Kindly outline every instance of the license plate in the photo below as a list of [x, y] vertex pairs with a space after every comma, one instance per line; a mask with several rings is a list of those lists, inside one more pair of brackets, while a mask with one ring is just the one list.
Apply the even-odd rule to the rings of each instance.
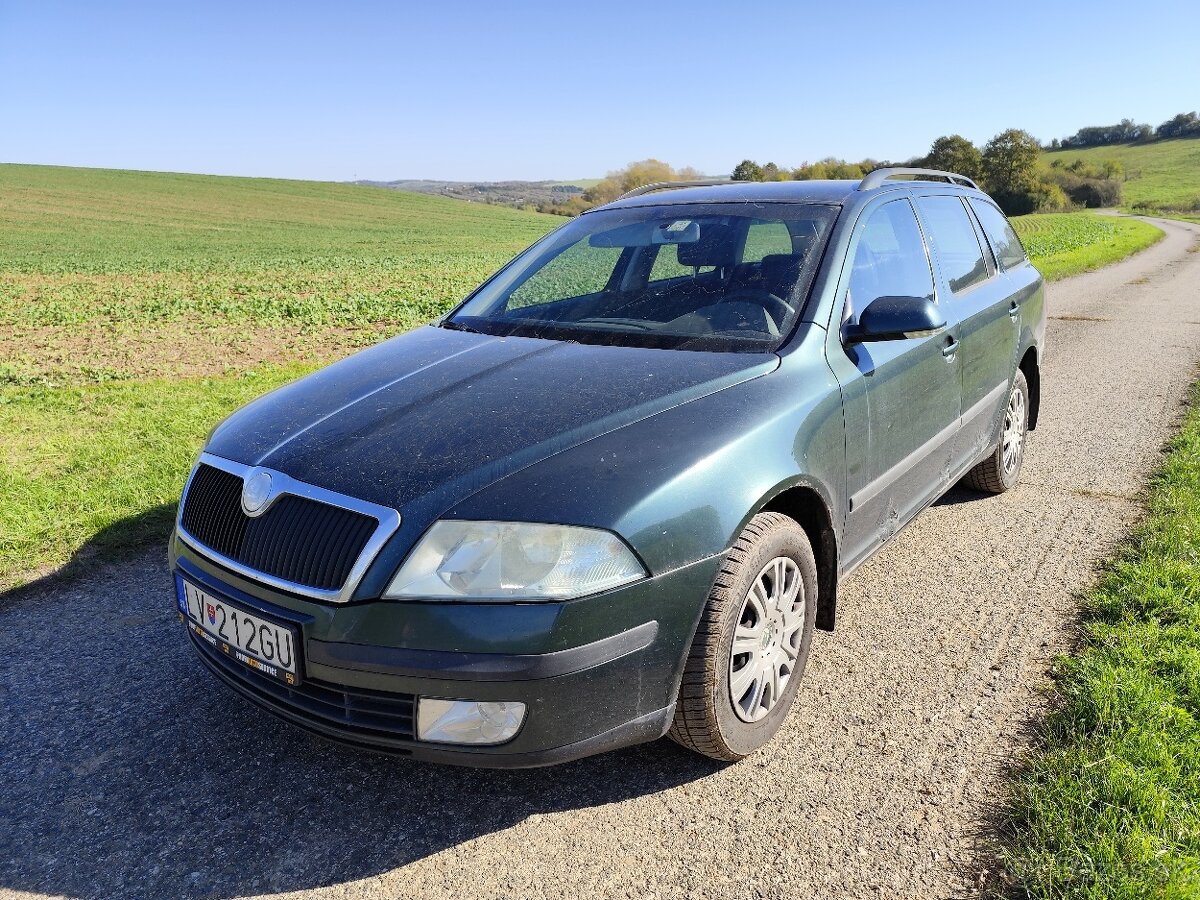
[[293, 686], [300, 682], [298, 659], [298, 635], [296, 629], [249, 612], [242, 607], [203, 591], [183, 578], [177, 580], [179, 606], [189, 628], [213, 648], [262, 674]]

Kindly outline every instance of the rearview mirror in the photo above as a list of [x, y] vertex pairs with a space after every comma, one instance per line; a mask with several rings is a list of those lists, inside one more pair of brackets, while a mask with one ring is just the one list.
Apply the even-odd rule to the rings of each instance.
[[589, 237], [589, 246], [599, 248], [613, 248], [642, 247], [667, 244], [685, 244], [699, 241], [701, 234], [700, 222], [684, 219], [664, 222], [638, 222], [594, 234]]
[[858, 324], [849, 328], [846, 335], [848, 342], [862, 342], [911, 339], [936, 335], [945, 329], [946, 323], [937, 306], [930, 299], [907, 296], [882, 296], [869, 303], [860, 315]]

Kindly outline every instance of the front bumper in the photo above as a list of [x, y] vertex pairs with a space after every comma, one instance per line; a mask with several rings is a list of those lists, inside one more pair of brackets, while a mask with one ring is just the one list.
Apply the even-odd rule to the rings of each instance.
[[[200, 659], [217, 678], [261, 708], [324, 738], [433, 762], [496, 767], [538, 766], [561, 762], [661, 737], [670, 726], [684, 658], [721, 559], [713, 558], [590, 598], [558, 603], [422, 603], [378, 601], [341, 605], [320, 604], [276, 591], [222, 569], [173, 538], [170, 552], [174, 571], [207, 591], [300, 628], [304, 650], [303, 681], [297, 688], [283, 685], [232, 661], [193, 635], [191, 639]], [[418, 741], [414, 735], [415, 704], [420, 696], [525, 702], [527, 713], [519, 733], [499, 746], [462, 746]]]

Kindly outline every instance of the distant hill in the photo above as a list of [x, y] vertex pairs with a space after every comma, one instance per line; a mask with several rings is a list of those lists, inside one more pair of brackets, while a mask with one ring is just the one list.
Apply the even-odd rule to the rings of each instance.
[[1200, 137], [1144, 142], [1045, 152], [1042, 160], [1048, 164], [1058, 159], [1067, 164], [1078, 158], [1094, 164], [1113, 159], [1125, 168], [1124, 205], [1130, 208], [1154, 209], [1200, 209]]
[[357, 184], [403, 191], [427, 194], [477, 202], [517, 207], [547, 205], [557, 203], [582, 194], [585, 189], [595, 184], [598, 179], [582, 179], [577, 182], [543, 181], [458, 182], [414, 179], [390, 181], [358, 181]]

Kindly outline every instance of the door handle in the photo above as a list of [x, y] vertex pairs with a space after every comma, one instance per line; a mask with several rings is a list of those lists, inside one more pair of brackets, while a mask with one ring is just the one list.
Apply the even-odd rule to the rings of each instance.
[[951, 336], [941, 351], [943, 356], [948, 359], [952, 358], [956, 352], [960, 342]]
[[1014, 300], [1011, 304], [1008, 314], [1011, 319], [1016, 320], [1020, 314], [1020, 309], [1018, 303]]

